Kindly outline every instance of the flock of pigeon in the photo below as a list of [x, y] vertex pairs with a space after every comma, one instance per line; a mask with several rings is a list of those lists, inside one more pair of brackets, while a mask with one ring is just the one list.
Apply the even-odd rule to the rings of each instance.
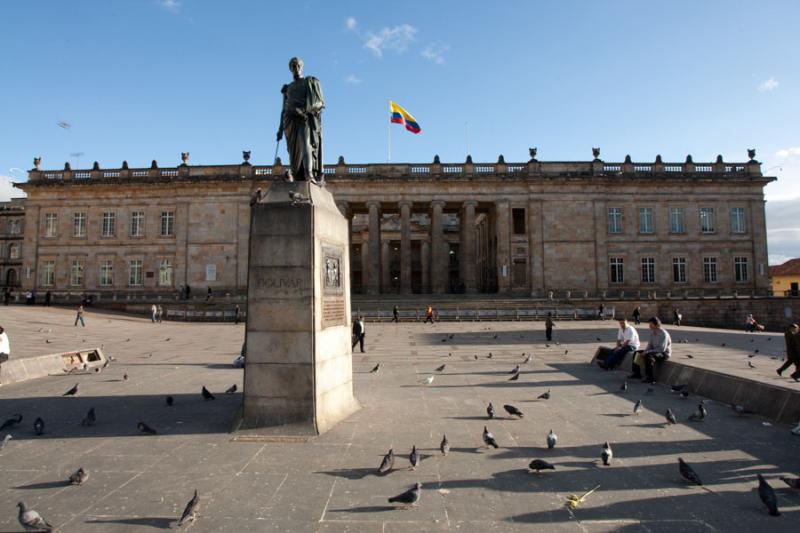
[[[780, 516], [775, 490], [759, 472], [757, 476], [759, 498], [771, 516]], [[420, 501], [422, 485], [418, 482], [408, 490], [387, 500], [391, 503], [400, 503], [404, 509], [413, 507]], [[678, 462], [678, 472], [683, 479], [708, 491], [713, 492], [704, 486], [699, 476], [691, 466], [679, 457]], [[390, 449], [383, 459], [377, 470], [377, 475], [385, 475], [393, 470], [395, 461], [394, 449]], [[688, 420], [694, 422], [703, 422], [709, 415], [705, 400], [701, 400], [693, 413], [689, 415]], [[556, 470], [556, 465], [537, 457], [530, 462], [529, 469], [537, 474], [544, 470]], [[614, 454], [610, 443], [606, 441], [602, 445], [600, 452], [600, 460], [603, 466], [611, 466]], [[511, 381], [517, 381], [521, 374], [521, 365], [530, 364], [533, 355], [522, 353], [523, 360], [509, 372]], [[499, 448], [496, 438], [484, 425], [482, 439], [485, 448]], [[436, 375], [444, 372], [448, 365], [442, 364], [434, 369], [433, 373], [419, 382], [424, 385], [432, 385]], [[508, 415], [521, 420], [525, 415], [518, 407], [504, 403], [503, 408]], [[685, 399], [689, 397], [686, 384], [671, 386], [671, 392]], [[551, 428], [546, 437], [547, 449], [555, 449], [559, 438]], [[783, 476], [779, 478], [790, 488], [800, 490], [800, 479]], [[667, 426], [678, 424], [678, 419], [672, 410], [667, 408], [664, 415]], [[419, 463], [419, 456], [415, 445], [409, 455], [412, 470], [416, 470]], [[569, 497], [567, 504], [573, 508], [599, 486], [580, 497]], [[447, 456], [451, 447], [445, 434], [439, 447], [443, 456]], [[640, 399], [634, 403], [633, 415], [639, 415], [644, 409], [644, 401]], [[495, 406], [490, 402], [486, 409], [486, 420], [493, 420], [495, 416]], [[732, 409], [737, 415], [754, 414], [740, 405], [733, 405]], [[537, 396], [537, 400], [549, 400], [552, 396], [551, 389]], [[624, 380], [619, 389], [622, 394], [628, 390], [628, 382]], [[377, 374], [382, 367], [379, 362], [372, 368], [371, 373]], [[446, 342], [454, 339], [454, 334], [450, 334], [441, 341]], [[646, 394], [654, 394], [654, 387], [649, 387]], [[800, 435], [800, 422], [793, 432]], [[493, 355], [490, 351], [485, 358], [492, 359]], [[479, 359], [479, 355], [474, 355], [474, 359]], [[496, 333], [492, 339], [498, 339]], [[545, 344], [548, 349], [551, 344]], [[570, 352], [567, 348], [565, 355]]]
[[[55, 528], [36, 510], [28, 508], [24, 502], [18, 502], [18, 520], [21, 526], [27, 531], [51, 531]], [[200, 501], [196, 489], [192, 498], [186, 505], [181, 517], [177, 521], [177, 527], [195, 521], [200, 507]], [[86, 483], [90, 475], [89, 471], [81, 467], [70, 476], [64, 484], [79, 486]], [[23, 415], [18, 413], [0, 424], [0, 432], [16, 429], [23, 422]], [[95, 407], [91, 407], [81, 421], [81, 426], [93, 426], [98, 422]], [[158, 434], [157, 430], [143, 421], [138, 421], [136, 428], [145, 435], [154, 435]], [[33, 425], [33, 433], [38, 436], [45, 434], [45, 422], [42, 417], [37, 417]], [[73, 397], [79, 394], [81, 384], [77, 383], [60, 396], [65, 397]], [[204, 401], [216, 400], [216, 396], [203, 385], [200, 394]], [[7, 433], [0, 442], [0, 450], [2, 450], [12, 438], [12, 433]], [[166, 407], [172, 407], [175, 401], [173, 396], [166, 396], [165, 403]], [[224, 394], [235, 394], [239, 388], [234, 384], [226, 390]], [[128, 374], [123, 374], [123, 381], [128, 381]], [[110, 363], [108, 359], [102, 368], [107, 368]]]

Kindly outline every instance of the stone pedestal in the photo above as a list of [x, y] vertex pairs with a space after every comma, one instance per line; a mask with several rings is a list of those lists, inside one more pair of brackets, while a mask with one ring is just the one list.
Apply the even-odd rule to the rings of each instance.
[[351, 353], [349, 236], [347, 219], [340, 213], [331, 194], [325, 189], [307, 182], [275, 182], [263, 200], [252, 207], [251, 215], [247, 323], [247, 350], [244, 378], [243, 429], [259, 428], [258, 432], [283, 436], [321, 434], [359, 408], [352, 394], [352, 358]]

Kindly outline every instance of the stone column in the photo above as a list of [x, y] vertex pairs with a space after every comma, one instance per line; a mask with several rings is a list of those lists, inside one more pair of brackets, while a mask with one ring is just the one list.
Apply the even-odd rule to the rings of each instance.
[[460, 262], [461, 280], [464, 284], [466, 293], [473, 293], [477, 292], [476, 262], [476, 242], [475, 213], [476, 201], [466, 201], [463, 205], [461, 220], [462, 231], [461, 232], [461, 255]]
[[448, 276], [447, 250], [445, 248], [445, 244], [443, 222], [443, 211], [445, 202], [441, 200], [435, 200], [431, 202], [431, 270], [430, 274], [431, 282], [431, 289], [433, 294], [441, 294], [446, 292], [446, 288]]
[[401, 242], [400, 246], [401, 258], [401, 267], [400, 271], [401, 291], [402, 294], [412, 294], [412, 259], [411, 236], [411, 203], [406, 201], [399, 202], [401, 219]]
[[496, 255], [498, 290], [501, 294], [510, 291], [511, 280], [510, 239], [510, 209], [508, 200], [501, 200], [496, 202], [495, 207], [495, 226], [497, 246]]
[[381, 265], [381, 292], [385, 294], [391, 292], [391, 281], [390, 258], [390, 245], [389, 241], [383, 241], [381, 244], [381, 253], [380, 257]]
[[372, 201], [366, 204], [369, 210], [368, 235], [368, 262], [363, 266], [368, 273], [367, 278], [366, 293], [372, 295], [380, 294], [381, 280], [381, 232], [380, 228], [381, 216], [380, 202]]
[[430, 246], [428, 241], [421, 241], [420, 257], [422, 270], [422, 293], [429, 293], [431, 289], [430, 284]]

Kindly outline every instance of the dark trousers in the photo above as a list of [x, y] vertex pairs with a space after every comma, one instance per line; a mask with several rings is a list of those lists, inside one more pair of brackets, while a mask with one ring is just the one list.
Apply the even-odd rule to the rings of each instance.
[[83, 317], [84, 316], [78, 315], [75, 320], [74, 326], [78, 326], [77, 325], [80, 320], [81, 325], [84, 327], [85, 327], [85, 323]]
[[635, 325], [640, 325], [640, 316], [638, 315], [634, 315], [634, 321]]
[[603, 364], [603, 367], [608, 370], [612, 370], [622, 362], [627, 353], [633, 351], [633, 347], [628, 345], [612, 349], [606, 358]]
[[396, 313], [393, 317], [392, 322], [398, 322], [399, 324], [399, 317]]
[[360, 349], [361, 353], [365, 352], [364, 346], [365, 338], [365, 334], [357, 334], [359, 335], [354, 335], [354, 339], [353, 341], [352, 348], [355, 348], [356, 344], [360, 344]]
[[552, 327], [547, 327], [546, 330], [546, 340], [548, 341], [552, 341], [552, 334], [553, 330]]
[[777, 370], [780, 375], [783, 372], [793, 365], [795, 366], [795, 371], [791, 375], [792, 378], [796, 380], [800, 380], [800, 362], [798, 359], [789, 357], [783, 365]]
[[424, 323], [426, 323], [430, 322], [432, 325], [434, 322], [433, 317], [431, 316], [427, 316]]
[[[665, 361], [668, 357], [662, 352], [644, 352], [643, 355], [646, 379], [648, 382], [655, 381], [654, 374], [654, 365], [656, 361]], [[632, 373], [634, 377], [641, 378], [641, 370], [640, 366], [634, 362], [632, 365]]]

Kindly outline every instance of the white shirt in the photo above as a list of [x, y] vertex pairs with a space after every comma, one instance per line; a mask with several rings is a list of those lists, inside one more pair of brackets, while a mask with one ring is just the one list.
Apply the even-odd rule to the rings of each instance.
[[9, 341], [8, 336], [4, 331], [0, 336], [0, 353], [4, 353], [10, 356], [10, 345]]
[[632, 347], [634, 350], [638, 350], [640, 347], [640, 342], [638, 334], [635, 328], [631, 325], [627, 325], [624, 330], [621, 328], [618, 332], [618, 340], [621, 344], [628, 340], [628, 345]]

